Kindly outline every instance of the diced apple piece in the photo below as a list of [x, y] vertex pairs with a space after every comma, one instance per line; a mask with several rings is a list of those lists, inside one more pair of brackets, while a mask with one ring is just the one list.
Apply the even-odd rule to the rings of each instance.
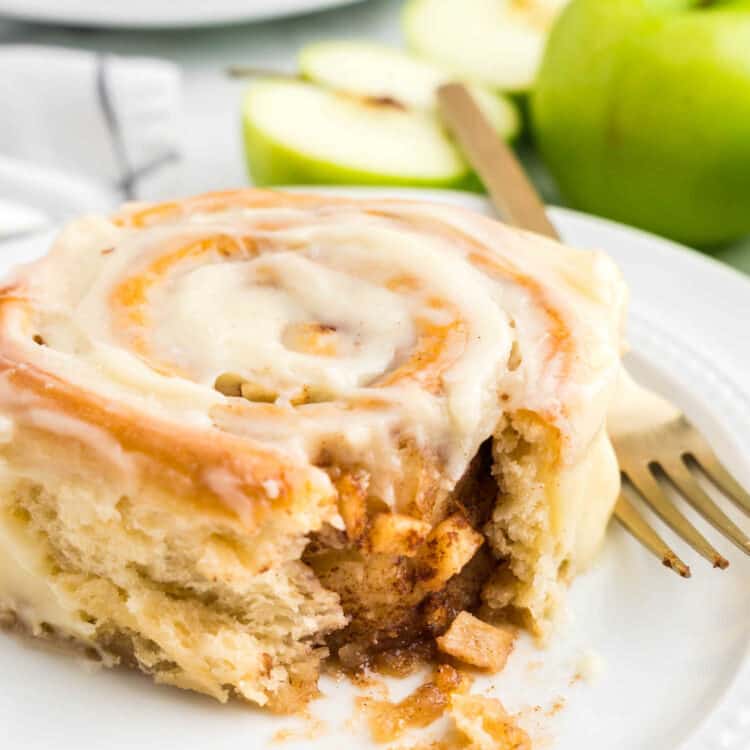
[[423, 574], [422, 585], [426, 591], [439, 590], [450, 578], [459, 573], [471, 559], [484, 542], [484, 537], [470, 525], [463, 515], [456, 513], [441, 522], [433, 529], [420, 552]]
[[374, 553], [409, 556], [414, 556], [431, 531], [430, 523], [397, 513], [380, 513], [374, 517], [369, 535], [371, 548]]
[[369, 478], [364, 472], [345, 472], [339, 477], [334, 482], [338, 495], [338, 506], [349, 540], [356, 543], [363, 536], [367, 522], [367, 508], [366, 503]]
[[439, 650], [464, 662], [475, 667], [493, 672], [500, 672], [505, 666], [508, 658], [513, 649], [516, 637], [516, 631], [506, 627], [496, 627], [480, 620], [463, 610], [454, 620], [445, 634], [435, 639]]

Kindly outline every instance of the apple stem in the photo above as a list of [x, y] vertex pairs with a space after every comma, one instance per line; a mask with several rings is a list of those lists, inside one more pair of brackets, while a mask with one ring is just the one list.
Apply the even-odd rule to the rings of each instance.
[[290, 73], [283, 71], [252, 66], [238, 65], [231, 65], [224, 70], [227, 76], [234, 78], [251, 78], [264, 77], [281, 78], [295, 80], [300, 80], [301, 76], [297, 73]]

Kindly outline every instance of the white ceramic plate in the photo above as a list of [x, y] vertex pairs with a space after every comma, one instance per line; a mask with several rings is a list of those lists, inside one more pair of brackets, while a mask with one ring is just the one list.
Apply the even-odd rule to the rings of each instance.
[[210, 0], [101, 0], [0, 0], [0, 14], [29, 21], [76, 26], [146, 28], [188, 27], [221, 25], [236, 22], [251, 22], [304, 13], [362, 1], [358, 0]]
[[[728, 572], [714, 571], [687, 550], [684, 555], [693, 568], [693, 578], [686, 582], [660, 566], [615, 524], [596, 566], [572, 585], [569, 622], [544, 653], [523, 639], [502, 675], [483, 681], [512, 711], [519, 711], [538, 748], [565, 750], [746, 750], [750, 747], [750, 563], [710, 530], [706, 533], [733, 562]], [[353, 687], [323, 679], [324, 699], [313, 705], [312, 713], [326, 724], [317, 740], [309, 739], [310, 722], [276, 718], [236, 703], [223, 706], [202, 697], [155, 686], [139, 674], [119, 670], [90, 673], [72, 658], [12, 637], [0, 637], [0, 747], [30, 750], [97, 748], [180, 748], [184, 750], [258, 750], [267, 747], [276, 733], [300, 727], [302, 734], [271, 746], [286, 748], [372, 747], [361, 728], [351, 726]], [[608, 222], [553, 208], [551, 216], [570, 244], [607, 249], [621, 265], [632, 289], [630, 369], [679, 403], [711, 439], [718, 452], [746, 484], [750, 483], [750, 464], [743, 454], [750, 442], [750, 333], [750, 281], [722, 265], [662, 240]], [[0, 265], [8, 264], [43, 252], [44, 241], [0, 245]], [[603, 673], [593, 684], [573, 679], [586, 653], [597, 653], [604, 662]], [[482, 199], [455, 193], [406, 193], [488, 210]], [[414, 679], [391, 686], [394, 697], [404, 694], [414, 683]]]

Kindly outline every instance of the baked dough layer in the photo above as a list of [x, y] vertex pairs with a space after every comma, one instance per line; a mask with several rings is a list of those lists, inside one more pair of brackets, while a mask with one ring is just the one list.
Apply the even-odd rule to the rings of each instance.
[[359, 201], [245, 190], [156, 205], [129, 205], [112, 219], [85, 218], [65, 228], [46, 259], [18, 270], [0, 292], [0, 609], [12, 610], [37, 635], [48, 629], [107, 653], [126, 656], [158, 680], [225, 699], [232, 694], [285, 711], [314, 695], [319, 663], [331, 650], [355, 664], [370, 652], [440, 635], [463, 609], [514, 610], [534, 632], [545, 634], [559, 609], [566, 582], [591, 559], [602, 538], [620, 480], [604, 426], [618, 371], [625, 288], [613, 264], [599, 253], [575, 250], [456, 208], [404, 201]]

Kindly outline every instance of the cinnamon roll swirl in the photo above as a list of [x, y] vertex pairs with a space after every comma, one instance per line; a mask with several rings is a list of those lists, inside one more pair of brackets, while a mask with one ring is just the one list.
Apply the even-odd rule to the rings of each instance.
[[396, 200], [354, 200], [241, 189], [158, 205], [127, 205], [113, 218], [84, 218], [65, 228], [45, 259], [17, 270], [0, 291], [0, 605], [36, 634], [54, 633], [134, 663], [160, 681], [225, 699], [231, 694], [283, 710], [314, 694], [320, 660], [332, 651], [352, 665], [378, 650], [440, 636], [462, 609], [510, 610], [536, 632], [545, 632], [559, 606], [564, 585], [595, 553], [612, 509], [620, 478], [604, 426], [619, 364], [624, 285], [614, 265], [599, 253], [574, 250], [457, 208]]

